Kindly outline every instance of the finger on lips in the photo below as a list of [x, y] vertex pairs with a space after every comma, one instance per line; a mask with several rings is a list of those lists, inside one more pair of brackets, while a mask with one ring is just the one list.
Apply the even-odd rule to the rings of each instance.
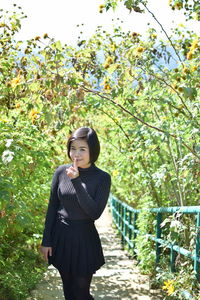
[[77, 171], [77, 159], [75, 158], [73, 162], [73, 166]]

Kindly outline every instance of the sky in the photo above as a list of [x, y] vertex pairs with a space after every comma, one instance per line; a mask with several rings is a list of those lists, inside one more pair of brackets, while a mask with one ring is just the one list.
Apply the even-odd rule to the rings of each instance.
[[[103, 4], [103, 0], [14, 0], [0, 0], [0, 8], [7, 10], [13, 10], [13, 3], [15, 3], [19, 6], [21, 6], [24, 12], [29, 18], [22, 20], [22, 28], [17, 38], [23, 40], [34, 38], [36, 36], [43, 36], [45, 32], [51, 37], [61, 41], [63, 43], [74, 45], [76, 42], [80, 34], [80, 30], [84, 32], [82, 36], [83, 38], [87, 38], [93, 34], [98, 25], [111, 32], [113, 24], [112, 19], [114, 19], [114, 22], [121, 25], [124, 31], [138, 32], [144, 35], [148, 27], [147, 24], [149, 22], [160, 31], [160, 29], [156, 23], [149, 14], [141, 14], [133, 12], [129, 13], [122, 3], [114, 13], [111, 9], [107, 12], [99, 13], [99, 5]], [[173, 12], [168, 6], [168, 0], [150, 0], [149, 7], [168, 32], [173, 24], [184, 23], [184, 17], [182, 12]], [[191, 28], [195, 27], [191, 23]], [[120, 20], [116, 21], [118, 17]], [[82, 25], [78, 27], [77, 25]]]

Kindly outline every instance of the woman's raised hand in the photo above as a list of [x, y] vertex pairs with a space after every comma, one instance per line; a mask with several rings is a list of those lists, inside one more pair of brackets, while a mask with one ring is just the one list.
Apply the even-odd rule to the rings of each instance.
[[71, 178], [72, 179], [76, 178], [80, 175], [79, 174], [77, 163], [77, 159], [74, 159], [73, 164], [73, 166], [69, 167], [71, 168], [66, 169], [67, 176]]

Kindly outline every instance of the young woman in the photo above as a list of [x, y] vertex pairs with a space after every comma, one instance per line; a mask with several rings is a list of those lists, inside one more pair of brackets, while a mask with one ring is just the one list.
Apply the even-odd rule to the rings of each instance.
[[106, 205], [110, 191], [111, 179], [109, 174], [99, 168], [94, 164], [98, 157], [100, 152], [100, 144], [96, 133], [93, 129], [85, 127], [81, 127], [74, 132], [70, 137], [67, 144], [68, 155], [72, 162], [70, 165], [62, 165], [57, 168], [53, 176], [51, 193], [46, 218], [41, 250], [46, 260], [51, 264], [58, 269], [62, 279], [65, 299], [70, 300], [88, 300], [94, 299], [90, 294], [90, 284], [94, 273], [105, 263], [99, 236], [94, 224], [94, 220], [98, 219], [102, 213]]

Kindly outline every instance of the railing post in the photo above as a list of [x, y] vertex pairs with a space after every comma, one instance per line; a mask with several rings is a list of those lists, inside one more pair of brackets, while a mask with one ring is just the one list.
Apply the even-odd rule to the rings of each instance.
[[117, 202], [113, 197], [112, 204], [114, 210], [113, 214], [115, 223], [117, 223]]
[[111, 197], [110, 200], [110, 207], [112, 216], [115, 222], [115, 204], [113, 196], [109, 196]]
[[121, 205], [121, 240], [122, 248], [124, 248], [125, 241], [124, 236], [124, 225], [125, 227], [124, 218], [124, 207], [125, 206]]
[[[161, 238], [161, 225], [160, 227], [162, 220], [162, 213], [157, 213], [156, 220], [157, 220], [156, 227], [156, 237], [157, 239]], [[161, 252], [160, 243], [159, 244], [156, 240], [156, 264], [158, 264], [160, 260], [160, 256]]]
[[[127, 237], [127, 227], [126, 223], [127, 219], [127, 208], [125, 205], [124, 210], [124, 215], [123, 222], [124, 226], [123, 231], [124, 237]], [[124, 238], [124, 243], [126, 243], [126, 241]]]
[[134, 212], [133, 229], [134, 227], [133, 239], [133, 243], [134, 257], [136, 256], [135, 246], [136, 244], [135, 240], [137, 236], [136, 229], [137, 231], [137, 223], [136, 225], [138, 213], [136, 212]]
[[198, 281], [200, 280], [199, 271], [199, 264], [198, 259], [200, 248], [200, 213], [197, 213], [196, 228], [196, 242], [194, 262], [194, 269], [196, 276], [196, 277]]
[[[129, 224], [128, 229], [128, 236], [130, 243], [132, 240], [132, 231], [130, 227], [129, 226], [131, 225], [132, 221], [132, 211], [129, 210], [128, 214], [129, 212], [128, 219], [128, 226]], [[131, 247], [130, 244], [129, 242], [128, 248], [130, 251]]]
[[118, 215], [118, 219], [117, 226], [118, 224], [117, 228], [118, 226], [118, 230], [120, 230], [120, 223], [121, 219], [120, 218], [121, 208], [121, 204], [119, 201], [117, 204]]

